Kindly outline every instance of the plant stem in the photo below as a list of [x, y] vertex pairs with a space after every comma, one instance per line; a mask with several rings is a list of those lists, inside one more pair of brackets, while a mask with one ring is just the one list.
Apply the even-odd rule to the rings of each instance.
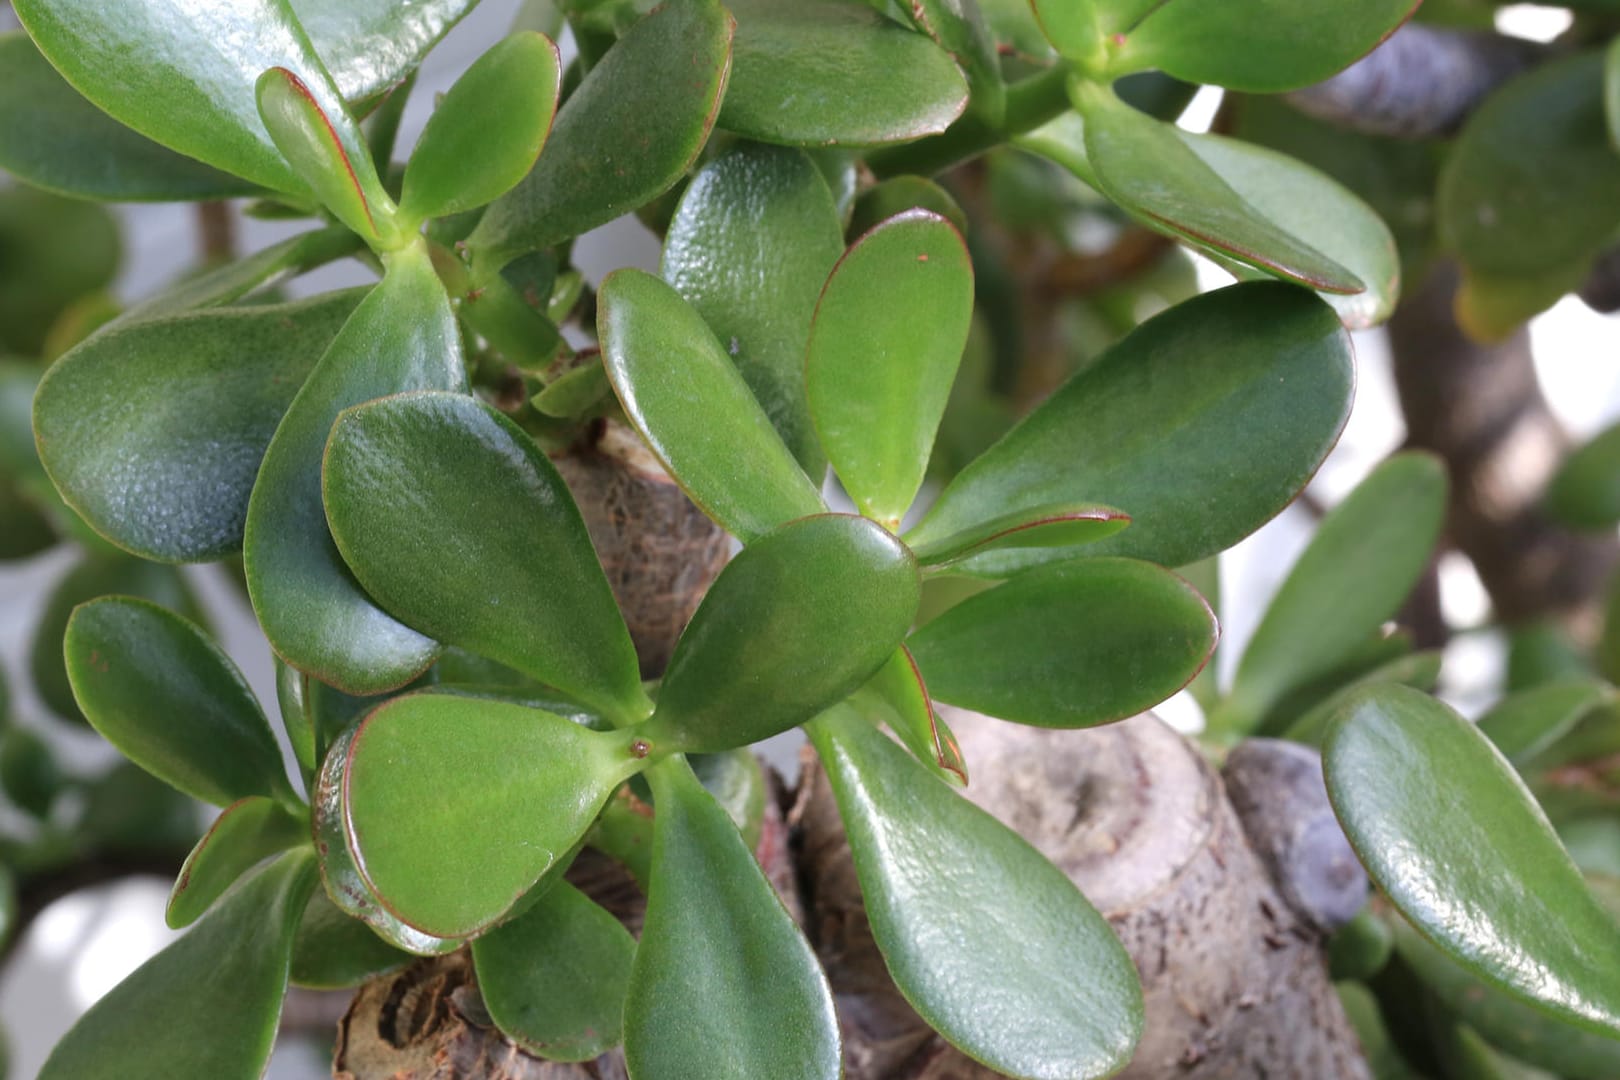
[[1066, 64], [1058, 63], [1039, 74], [1008, 87], [1005, 117], [1000, 125], [992, 126], [970, 112], [943, 133], [901, 146], [880, 150], [867, 157], [866, 163], [879, 179], [902, 174], [933, 175], [971, 159], [1056, 117], [1069, 107], [1066, 86], [1069, 70]]

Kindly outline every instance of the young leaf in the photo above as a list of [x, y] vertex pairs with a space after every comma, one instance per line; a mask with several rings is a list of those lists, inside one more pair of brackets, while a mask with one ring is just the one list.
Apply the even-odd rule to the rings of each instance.
[[524, 914], [474, 941], [472, 949], [479, 990], [492, 1018], [503, 1033], [528, 1052], [549, 1060], [571, 1062], [590, 1060], [618, 1045], [622, 1037], [625, 999], [636, 943], [619, 920], [565, 881], [557, 881]]
[[669, 286], [640, 270], [624, 269], [607, 276], [598, 292], [598, 332], [605, 367], [626, 414], [673, 477], [703, 511], [746, 544], [786, 521], [824, 511], [818, 491], [805, 476], [726, 353], [697, 312]]
[[219, 560], [239, 549], [251, 490], [266, 448], [300, 386], [364, 293], [352, 290], [292, 303], [208, 310], [109, 327], [64, 355], [48, 372], [35, 397], [34, 421], [42, 463], [66, 502], [103, 536], [124, 549], [148, 559], [183, 562]]
[[194, 923], [241, 875], [265, 858], [308, 842], [308, 825], [279, 804], [261, 796], [250, 796], [227, 807], [189, 854], [173, 886], [164, 917], [171, 929], [181, 929]]
[[1595, 529], [1609, 528], [1620, 522], [1620, 424], [1608, 428], [1568, 455], [1548, 485], [1546, 495], [1546, 510], [1558, 521], [1574, 528]]
[[921, 628], [908, 643], [936, 699], [1015, 722], [1054, 728], [1084, 727], [1119, 720], [1150, 708], [1189, 683], [1212, 653], [1219, 633], [1213, 613], [1194, 589], [1172, 573], [1152, 564], [1117, 558], [1081, 558], [1033, 569], [987, 592], [974, 595]]
[[1068, 547], [1093, 543], [1113, 535], [1130, 524], [1130, 516], [1109, 507], [1081, 504], [1030, 508], [988, 520], [964, 531], [914, 546], [914, 553], [924, 566], [944, 566], [993, 551], [1007, 549]]
[[[1070, 380], [954, 479], [907, 541], [921, 548], [1013, 513], [1050, 505], [1091, 500], [1120, 506], [1133, 517], [1130, 529], [1090, 547], [1091, 552], [1126, 555], [1171, 566], [1185, 565], [1227, 548], [1276, 514], [1300, 490], [1333, 445], [1348, 414], [1354, 379], [1348, 338], [1330, 308], [1304, 291], [1273, 283], [1253, 283], [1196, 297], [1143, 324], [1089, 368]], [[1027, 566], [1064, 552], [1020, 552]]]
[[1481, 732], [1440, 702], [1416, 690], [1387, 684], [1367, 689], [1346, 703], [1330, 730], [1323, 752], [1329, 797], [1349, 839], [1373, 880], [1419, 932], [1478, 978], [1584, 1030], [1611, 1036], [1620, 1035], [1620, 970], [1592, 959], [1620, 951], [1620, 927], [1596, 900], [1523, 783]]
[[327, 519], [340, 552], [367, 592], [414, 629], [511, 666], [625, 722], [642, 719], [650, 709], [641, 687], [636, 653], [577, 508], [555, 467], [523, 431], [495, 410], [466, 395], [424, 392], [391, 397], [345, 411], [333, 426], [322, 470]]
[[868, 723], [844, 710], [834, 710], [808, 727], [833, 789], [846, 829], [872, 932], [898, 988], [917, 1012], [953, 1045], [1001, 1074], [1040, 1079], [1109, 1075], [1129, 1062], [1142, 1028], [1143, 1004], [1135, 968], [1109, 926], [1066, 877], [1022, 838], [930, 776], [926, 769]]
[[294, 933], [315, 879], [313, 861], [305, 851], [284, 856], [239, 886], [194, 929], [141, 966], [87, 1011], [56, 1047], [40, 1072], [39, 1080], [167, 1080], [174, 1077], [250, 1078], [263, 1074], [277, 1032]]
[[413, 247], [391, 255], [384, 279], [363, 300], [326, 351], [280, 423], [266, 451], [248, 506], [243, 551], [248, 588], [258, 618], [275, 651], [290, 664], [350, 693], [361, 695], [398, 687], [411, 680], [433, 661], [438, 645], [380, 610], [355, 584], [330, 537], [321, 498], [321, 460], [329, 431], [342, 409], [382, 396], [412, 389], [466, 390], [459, 332], [445, 294], [423, 249]]
[[731, 82], [720, 112], [719, 127], [762, 141], [789, 145], [866, 147], [911, 140], [941, 132], [960, 116], [968, 101], [968, 84], [950, 56], [924, 35], [906, 29], [859, 0], [800, 0], [789, 5], [771, 0], [731, 0], [737, 26]]
[[1607, 684], [1593, 678], [1574, 678], [1546, 683], [1505, 697], [1478, 719], [1478, 725], [1507, 759], [1517, 765], [1529, 762], [1572, 730], [1581, 719], [1596, 709], [1615, 704], [1615, 690]]
[[708, 1080], [835, 1080], [842, 1074], [839, 1031], [831, 994], [816, 958], [723, 809], [706, 793], [683, 761], [673, 757], [648, 773], [656, 804], [653, 867], [644, 929], [633, 963], [625, 1009], [625, 1057], [631, 1074], [649, 1079], [701, 1075]]
[[404, 966], [412, 961], [412, 955], [393, 947], [364, 923], [340, 910], [323, 890], [316, 889], [311, 897], [299, 925], [292, 952], [290, 980], [293, 985], [313, 989], [345, 989], [357, 986], [370, 978]]
[[415, 694], [391, 700], [373, 711], [356, 730], [342, 775], [342, 818], [350, 848], [363, 877], [391, 914], [422, 933], [444, 938], [472, 936], [496, 922], [576, 844], [614, 788], [638, 770], [646, 750], [630, 733], [596, 733], [555, 715], [517, 705], [443, 695]]
[[708, 164], [695, 176], [680, 200], [665, 240], [660, 274], [692, 305], [722, 343], [745, 382], [809, 477], [820, 478], [826, 463], [805, 403], [803, 360], [817, 297], [844, 249], [839, 210], [818, 168], [803, 151], [744, 143]]
[[182, 792], [223, 807], [255, 794], [296, 805], [274, 736], [247, 683], [235, 666], [194, 624], [154, 604], [127, 597], [109, 597], [77, 607], [68, 624], [63, 647], [75, 696], [92, 725], [136, 764]]
[[934, 707], [920, 670], [909, 649], [903, 644], [851, 701], [870, 715], [874, 712], [917, 759], [948, 783], [962, 788], [968, 784], [967, 767], [953, 733]]
[[855, 243], [833, 271], [821, 293], [810, 335], [805, 380], [811, 415], [830, 461], [860, 511], [894, 529], [909, 507], [921, 483], [967, 337], [973, 309], [974, 278], [970, 257], [961, 236], [947, 220], [926, 210], [912, 210], [885, 221]]
[[1285, 693], [1331, 671], [1400, 607], [1428, 563], [1445, 518], [1448, 488], [1444, 464], [1429, 454], [1414, 452], [1395, 455], [1376, 468], [1347, 498], [1324, 517], [1310, 543], [1267, 608], [1238, 665], [1226, 709], [1239, 716], [1260, 717]]
[[825, 514], [794, 521], [752, 543], [720, 573], [683, 633], [662, 681], [657, 710], [645, 733], [655, 746], [710, 752], [745, 746], [802, 723], [859, 688], [888, 660], [915, 616], [920, 596], [920, 579], [914, 559], [906, 547], [875, 523], [852, 515]]
[[706, 143], [730, 72], [733, 19], [716, 0], [664, 4], [635, 24], [597, 63], [559, 111], [547, 149], [526, 177], [489, 209], [467, 241], [476, 266], [494, 272], [520, 254], [545, 248], [605, 223], [656, 198], [679, 180]]
[[506, 193], [532, 169], [550, 130], [560, 89], [561, 69], [557, 47], [541, 33], [523, 32], [511, 35], [487, 51], [462, 74], [435, 110], [412, 154], [404, 176], [401, 212], [409, 222], [443, 216], [483, 206]]

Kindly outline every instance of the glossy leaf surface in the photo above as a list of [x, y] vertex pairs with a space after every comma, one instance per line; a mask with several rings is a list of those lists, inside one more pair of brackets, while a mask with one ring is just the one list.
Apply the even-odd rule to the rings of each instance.
[[308, 825], [288, 812], [282, 805], [260, 796], [251, 796], [227, 807], [189, 854], [173, 886], [164, 916], [169, 928], [178, 929], [191, 925], [246, 872], [263, 859], [308, 842]]
[[593, 68], [559, 112], [545, 152], [519, 185], [492, 205], [468, 240], [476, 264], [498, 268], [524, 252], [538, 250], [601, 225], [658, 197], [683, 175], [707, 141], [731, 67], [733, 19], [716, 0], [663, 5], [634, 25]]
[[803, 151], [745, 143], [705, 166], [686, 188], [665, 239], [660, 274], [689, 302], [722, 343], [752, 393], [809, 476], [820, 478], [826, 462], [810, 420], [804, 386], [804, 354], [820, 289], [844, 250], [838, 207], [818, 168]]
[[840, 806], [875, 939], [899, 990], [924, 1019], [959, 1049], [1002, 1074], [1039, 1080], [1109, 1075], [1129, 1062], [1143, 1023], [1141, 994], [1134, 965], [1108, 925], [1064, 875], [1022, 838], [935, 779], [919, 763], [869, 724], [841, 710], [822, 716], [809, 729]]
[[914, 545], [913, 551], [924, 566], [943, 566], [999, 549], [1070, 547], [1089, 544], [1113, 535], [1130, 524], [1129, 516], [1113, 508], [1083, 505], [1040, 507], [1019, 511], [981, 523], [963, 532], [942, 537], [930, 543]]
[[[1276, 514], [1304, 485], [1334, 443], [1348, 413], [1354, 379], [1348, 339], [1331, 309], [1310, 294], [1278, 284], [1255, 282], [1200, 296], [1148, 321], [1086, 370], [1073, 378], [953, 480], [907, 540], [919, 548], [1016, 512], [1064, 502], [1094, 501], [1118, 506], [1133, 517], [1130, 529], [1087, 548], [1087, 554], [1121, 554], [1179, 567], [1223, 550]], [[1028, 552], [1028, 565], [1053, 553]], [[1232, 439], [1234, 430], [1246, 433], [1240, 444]]]
[[817, 960], [729, 818], [680, 759], [670, 759], [648, 774], [656, 801], [653, 870], [644, 929], [635, 956], [625, 1008], [625, 1057], [631, 1073], [642, 1078], [701, 1074], [708, 1080], [836, 1080], [842, 1073], [838, 1025], [829, 988]]
[[998, 125], [1004, 120], [1006, 95], [996, 43], [983, 17], [977, 0], [919, 0], [911, 9], [912, 18], [919, 28], [955, 59], [967, 78], [970, 90], [970, 106], [988, 123]]
[[390, 88], [413, 70], [421, 58], [473, 7], [477, 0], [415, 0], [405, 5], [393, 0], [287, 0], [346, 100], [362, 101]]
[[812, 419], [831, 463], [860, 511], [895, 528], [920, 487], [966, 340], [973, 309], [974, 273], [966, 246], [952, 224], [930, 211], [912, 210], [885, 221], [854, 244], [829, 277], [816, 307], [804, 375]]
[[524, 914], [476, 940], [472, 947], [480, 994], [500, 1030], [529, 1053], [554, 1061], [587, 1061], [609, 1051], [622, 1039], [625, 999], [636, 943], [618, 919], [565, 881], [557, 881]]
[[1598, 680], [1581, 678], [1553, 681], [1508, 695], [1479, 718], [1478, 725], [1508, 760], [1516, 764], [1532, 761], [1537, 755], [1551, 746], [1594, 709], [1615, 703], [1614, 689]]
[[412, 961], [412, 956], [390, 945], [364, 923], [340, 910], [322, 889], [315, 889], [305, 910], [293, 946], [290, 979], [293, 985], [315, 989], [343, 989], [356, 986], [371, 977], [401, 967]]
[[969, 226], [966, 214], [951, 194], [934, 181], [916, 175], [902, 175], [886, 179], [861, 192], [853, 207], [846, 232], [853, 237], [862, 236], [881, 223], [908, 210], [921, 209], [930, 211], [946, 219], [960, 232], [965, 234]]
[[750, 744], [802, 723], [859, 688], [888, 660], [914, 618], [920, 597], [920, 577], [911, 552], [878, 524], [852, 515], [825, 514], [791, 522], [746, 547], [717, 577], [678, 642], [659, 691], [657, 711], [646, 735], [657, 745], [663, 740], [683, 751], [717, 751]]
[[1562, 523], [1582, 529], [1603, 529], [1620, 522], [1620, 424], [1606, 429], [1567, 456], [1548, 485], [1544, 503], [1549, 513]]
[[240, 548], [251, 490], [266, 448], [298, 390], [363, 294], [353, 290], [292, 303], [207, 310], [110, 327], [64, 355], [44, 378], [35, 401], [34, 420], [43, 463], [66, 501], [97, 531], [121, 547], [149, 559], [190, 562], [217, 560]]
[[521, 429], [490, 407], [461, 394], [421, 393], [395, 396], [341, 413], [333, 428], [322, 470], [327, 517], [340, 551], [368, 593], [407, 624], [436, 639], [450, 642], [509, 665], [624, 720], [640, 719], [648, 711], [634, 648], [578, 510], [555, 466]]
[[882, 720], [915, 757], [942, 779], [955, 786], [966, 786], [968, 781], [967, 767], [953, 733], [935, 708], [921, 672], [909, 649], [903, 644], [852, 701], [858, 707]]
[[292, 939], [315, 877], [312, 860], [304, 852], [286, 855], [242, 884], [190, 932], [145, 963], [92, 1006], [54, 1049], [38, 1080], [164, 1080], [179, 1076], [253, 1079], [263, 1073], [274, 1041], [287, 981]]
[[1620, 970], [1592, 960], [1620, 950], [1620, 927], [1595, 899], [1529, 792], [1482, 732], [1433, 698], [1412, 689], [1388, 685], [1368, 689], [1345, 704], [1329, 732], [1323, 754], [1328, 793], [1349, 839], [1373, 880], [1421, 933], [1477, 977], [1583, 1029], [1611, 1036], [1620, 1035]]
[[469, 936], [492, 925], [577, 842], [614, 788], [638, 768], [627, 733], [596, 733], [555, 715], [516, 705], [436, 694], [413, 694], [384, 703], [360, 725], [349, 749], [343, 780], [343, 813], [351, 850], [365, 879], [391, 913], [421, 932], [444, 938]]
[[142, 768], [191, 796], [223, 807], [253, 795], [294, 801], [273, 733], [245, 680], [228, 658], [192, 623], [150, 602], [122, 597], [111, 597], [79, 606], [68, 625], [64, 645], [70, 679], [82, 710], [99, 732]]
[[[336, 260], [359, 250], [363, 245], [361, 240], [342, 225], [333, 224], [294, 236], [242, 258], [179, 280], [168, 288], [131, 306], [110, 325], [121, 327], [227, 304], [245, 297], [256, 290]], [[352, 297], [351, 305], [358, 302], [360, 291], [338, 294]]]
[[372, 693], [403, 685], [432, 663], [438, 645], [380, 610], [353, 580], [330, 536], [321, 499], [321, 461], [329, 431], [342, 409], [382, 396], [413, 389], [465, 390], [459, 331], [444, 292], [424, 252], [414, 248], [395, 254], [383, 281], [369, 293], [337, 335], [278, 426], [265, 455], [248, 505], [243, 552], [248, 586], [256, 615], [277, 654], [294, 666], [354, 695]]
[[809, 481], [703, 318], [668, 285], [643, 272], [628, 269], [609, 274], [598, 292], [598, 333], [605, 367], [625, 412], [673, 477], [700, 508], [746, 544], [784, 522], [824, 510], [817, 488]]

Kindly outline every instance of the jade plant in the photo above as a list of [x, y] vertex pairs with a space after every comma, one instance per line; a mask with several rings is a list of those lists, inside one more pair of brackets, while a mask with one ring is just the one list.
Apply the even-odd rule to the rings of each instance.
[[[1474, 726], [1434, 697], [1440, 654], [1390, 626], [1431, 566], [1453, 493], [1444, 461], [1417, 451], [1395, 454], [1325, 515], [1224, 685], [1219, 684], [1217, 557], [1295, 501], [1339, 439], [1355, 394], [1351, 330], [1384, 323], [1433, 251], [1369, 206], [1388, 194], [1271, 94], [1317, 92], [1411, 17], [1410, 1], [1104, 0], [563, 0], [535, 3], [437, 99], [414, 147], [395, 146], [419, 63], [474, 0], [13, 1], [24, 30], [0, 35], [0, 165], [26, 186], [0, 191], [0, 237], [20, 236], [17, 267], [0, 262], [0, 347], [22, 358], [0, 366], [0, 555], [25, 558], [65, 538], [83, 551], [37, 630], [33, 678], [51, 710], [86, 721], [138, 768], [144, 807], [210, 803], [219, 814], [179, 866], [166, 918], [187, 932], [93, 1006], [52, 1053], [43, 1077], [258, 1077], [266, 1066], [289, 987], [348, 990], [455, 968], [477, 998], [443, 997], [505, 1048], [454, 1075], [519, 1076], [519, 1061], [646, 1080], [918, 1076], [929, 1063], [1033, 1080], [1176, 1075], [1245, 1042], [1240, 1030], [1156, 1057], [1194, 1010], [1162, 981], [1194, 943], [1148, 952], [1124, 913], [1027, 828], [992, 814], [972, 752], [988, 728], [1070, 740], [1141, 729], [1142, 714], [1189, 687], [1248, 829], [1230, 876], [1267, 854], [1235, 770], [1243, 748], [1285, 739], [1309, 766], [1343, 903], [1324, 915], [1300, 883], [1254, 884], [1298, 907], [1317, 1029], [1288, 1035], [1302, 1046], [1345, 1033], [1346, 1075], [1485, 1074], [1516, 1057], [1574, 1076], [1613, 1075], [1620, 1032], [1620, 929], [1612, 919], [1614, 696], [1576, 646], [1548, 631], [1545, 662]], [[1487, 162], [1522, 107], [1584, 122], [1602, 100], [1527, 106], [1519, 99], [1577, 70], [1587, 90], [1606, 61], [1587, 54], [1524, 75], [1476, 113], [1439, 182], [1446, 242], [1469, 268], [1459, 307], [1474, 332], [1509, 332], [1535, 305], [1480, 320], [1481, 300], [1538, 271], [1494, 264], [1470, 225], [1585, 186]], [[107, 297], [117, 239], [101, 210], [77, 200], [222, 202], [309, 227], [270, 248], [213, 262], [122, 309]], [[17, 879], [96, 851], [95, 780], [57, 777], [48, 745], [13, 727], [0, 750], [6, 795], [41, 821], [35, 842], [7, 841]], [[1071, 271], [1097, 228], [1145, 253], [1058, 317], [1098, 332], [1036, 372], [1037, 290], [1015, 253], [1056, 248]], [[837, 809], [858, 930], [800, 915], [792, 874], [772, 865], [819, 783]], [[277, 661], [277, 700], [268, 710], [211, 635], [177, 565], [229, 565]], [[659, 266], [588, 277], [574, 260], [578, 237], [632, 212], [663, 242]], [[1613, 525], [1615, 455], [1602, 440], [1569, 463], [1549, 498], [1578, 524]], [[923, 1030], [906, 1061], [875, 1065], [853, 1002], [877, 973]], [[748, 747], [795, 728], [811, 747], [794, 822]], [[1547, 256], [1559, 296], [1583, 280], [1614, 222]], [[357, 1052], [363, 988], [334, 1062], [344, 1076], [418, 1075]], [[1095, 776], [1061, 812], [1072, 834], [1113, 784], [1153, 786], [1152, 771]], [[371, 283], [313, 295], [284, 292], [301, 274], [351, 258]], [[1174, 124], [1198, 83], [1231, 92], [1215, 134]], [[591, 859], [619, 867], [641, 899], [631, 920], [590, 886]], [[1229, 269], [1238, 283], [1193, 296], [1186, 249]], [[879, 956], [852, 990], [838, 934]], [[1405, 143], [1376, 158], [1379, 167], [1440, 150]], [[1285, 1052], [1253, 1075], [1304, 1075]]]

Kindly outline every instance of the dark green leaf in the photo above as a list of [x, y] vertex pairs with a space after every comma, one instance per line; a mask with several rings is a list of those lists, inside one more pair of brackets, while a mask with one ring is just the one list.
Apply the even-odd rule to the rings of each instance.
[[[261, 288], [323, 265], [363, 248], [361, 239], [342, 225], [333, 225], [303, 233], [216, 268], [183, 278], [170, 287], [132, 306], [111, 324], [120, 327], [232, 303]], [[336, 293], [332, 297], [347, 296], [351, 293]], [[350, 303], [358, 302], [358, 292]]]
[[121, 247], [117, 222], [107, 207], [22, 186], [0, 189], [0, 250], [7, 252], [0, 266], [0, 350], [27, 356], [41, 355], [55, 323], [71, 304], [110, 285], [120, 263]]
[[757, 851], [762, 831], [767, 784], [759, 758], [745, 747], [723, 753], [687, 755], [687, 761], [703, 786], [726, 811], [741, 834], [748, 849]]
[[745, 382], [699, 314], [669, 286], [640, 270], [624, 269], [607, 276], [598, 293], [598, 329], [604, 364], [625, 412], [673, 477], [702, 510], [746, 543], [786, 521], [823, 511], [819, 493], [800, 469]]
[[[1381, 683], [1396, 683], [1431, 693], [1438, 684], [1443, 658], [1443, 650], [1435, 649], [1402, 655], [1358, 675], [1330, 692], [1316, 704], [1303, 712], [1279, 706], [1268, 715], [1272, 723], [1261, 725], [1256, 731], [1261, 734], [1283, 733], [1286, 739], [1319, 747], [1324, 740], [1329, 723], [1348, 699], [1366, 686]], [[1210, 709], [1210, 732], [1225, 735], [1231, 731], [1222, 727], [1220, 715]]]
[[953, 733], [934, 707], [920, 669], [908, 648], [903, 644], [852, 700], [857, 707], [885, 723], [916, 758], [947, 783], [964, 787], [968, 784], [967, 767]]
[[321, 763], [316, 744], [315, 723], [307, 700], [312, 680], [277, 657], [273, 657], [276, 679], [277, 704], [284, 730], [306, 780], [311, 777]]
[[1329, 732], [1323, 755], [1328, 792], [1346, 833], [1373, 880], [1416, 928], [1477, 978], [1583, 1029], [1612, 1037], [1620, 1032], [1620, 969], [1592, 960], [1620, 951], [1620, 928], [1593, 896], [1529, 792], [1483, 733], [1435, 699], [1410, 688], [1386, 685], [1366, 689], [1346, 703]]
[[590, 1060], [618, 1045], [622, 1036], [625, 997], [636, 943], [618, 919], [563, 880], [553, 884], [525, 914], [476, 940], [472, 947], [480, 994], [498, 1028], [520, 1047], [545, 1059], [570, 1062]]
[[644, 930], [636, 952], [625, 1009], [625, 1055], [631, 1074], [641, 1077], [703, 1076], [707, 1080], [834, 1080], [842, 1074], [838, 1024], [830, 991], [816, 958], [723, 809], [702, 788], [684, 763], [675, 757], [648, 773], [656, 803], [653, 869]]
[[888, 660], [914, 618], [921, 593], [917, 566], [908, 549], [876, 523], [851, 515], [823, 514], [790, 523], [750, 544], [720, 573], [683, 633], [663, 678], [656, 713], [645, 734], [655, 745], [687, 751], [716, 751], [747, 745], [802, 723], [859, 688]]
[[1018, 511], [983, 522], [967, 530], [914, 546], [915, 555], [924, 566], [943, 566], [999, 549], [1070, 547], [1093, 543], [1113, 535], [1130, 524], [1131, 517], [1113, 508], [1083, 504], [1079, 505], [1040, 507]]
[[243, 550], [248, 587], [258, 619], [277, 654], [294, 666], [354, 695], [373, 693], [405, 684], [426, 668], [437, 654], [437, 644], [380, 610], [352, 579], [330, 537], [321, 498], [321, 461], [330, 428], [342, 409], [382, 396], [412, 389], [466, 390], [459, 331], [445, 294], [424, 251], [414, 247], [393, 254], [384, 280], [367, 295], [334, 339], [286, 413], [268, 446], [248, 505]]
[[346, 100], [360, 102], [389, 89], [414, 70], [421, 58], [473, 7], [477, 0], [413, 0], [405, 5], [396, 0], [287, 0]]
[[1562, 463], [1547, 487], [1546, 504], [1548, 512], [1559, 521], [1572, 527], [1597, 530], [1611, 527], [1620, 521], [1620, 424], [1605, 430], [1570, 454]]
[[405, 966], [413, 957], [392, 946], [361, 921], [345, 913], [335, 905], [323, 890], [317, 889], [311, 897], [299, 926], [292, 953], [290, 980], [296, 986], [315, 989], [344, 989], [357, 986], [369, 978]]
[[[1119, 506], [1134, 519], [1130, 528], [1087, 551], [1134, 556], [1170, 566], [1185, 565], [1227, 548], [1277, 513], [1301, 489], [1334, 443], [1348, 413], [1354, 379], [1348, 338], [1331, 309], [1308, 293], [1276, 283], [1243, 284], [1193, 299], [1147, 322], [1036, 408], [1023, 422], [954, 479], [907, 541], [921, 548], [1018, 511], [1091, 500]], [[1059, 551], [1026, 553], [1030, 564], [1064, 554]]]
[[8, 719], [0, 701], [0, 790], [16, 807], [38, 819], [48, 820], [57, 795], [62, 791], [66, 779], [49, 744], [35, 732], [19, 726], [4, 727]]
[[308, 842], [308, 825], [279, 804], [261, 796], [249, 796], [226, 808], [186, 859], [172, 889], [165, 914], [167, 924], [175, 930], [191, 925], [247, 871], [263, 859]]
[[1129, 1062], [1143, 1024], [1143, 1005], [1135, 968], [1107, 923], [1064, 875], [1021, 837], [929, 775], [926, 769], [866, 722], [840, 709], [817, 720], [809, 729], [840, 806], [872, 930], [896, 984], [913, 1008], [952, 1044], [1000, 1073], [1039, 1080], [1110, 1075]]
[[78, 832], [99, 851], [141, 857], [159, 857], [172, 863], [183, 858], [198, 838], [197, 803], [128, 761], [122, 761], [87, 786], [84, 812], [77, 824]]
[[934, 181], [919, 176], [903, 175], [886, 179], [863, 191], [854, 205], [847, 232], [850, 236], [861, 237], [884, 221], [911, 209], [918, 208], [930, 211], [949, 221], [961, 233], [967, 233], [968, 221], [965, 213], [952, 195]]
[[917, 25], [956, 60], [966, 74], [971, 93], [971, 106], [987, 123], [1000, 126], [1004, 118], [1006, 95], [997, 48], [980, 11], [977, 0], [919, 0], [911, 6], [912, 16]]
[[640, 684], [637, 656], [579, 512], [554, 466], [522, 430], [493, 409], [463, 394], [420, 393], [400, 395], [345, 411], [334, 425], [322, 471], [328, 522], [343, 557], [370, 594], [413, 628], [505, 663], [625, 722], [642, 719], [651, 710]]
[[1578, 678], [1547, 683], [1507, 696], [1479, 718], [1478, 725], [1503, 755], [1516, 764], [1529, 762], [1569, 732], [1587, 714], [1598, 708], [1615, 702], [1615, 690], [1607, 684], [1592, 678]]

